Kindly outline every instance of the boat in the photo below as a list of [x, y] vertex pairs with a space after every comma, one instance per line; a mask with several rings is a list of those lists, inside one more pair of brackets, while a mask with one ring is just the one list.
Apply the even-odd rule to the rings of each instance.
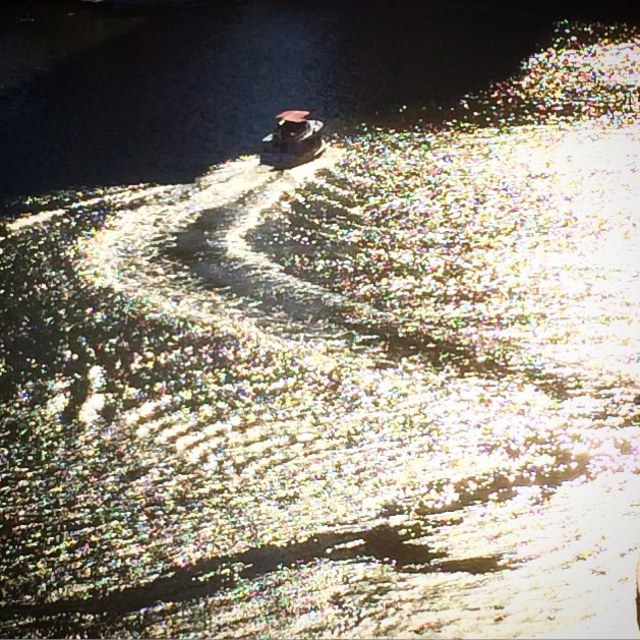
[[299, 110], [289, 110], [279, 113], [276, 117], [276, 123], [270, 133], [262, 139], [262, 149], [259, 163], [272, 166], [276, 169], [283, 169], [293, 167], [307, 162], [319, 156], [327, 147], [320, 134], [325, 124], [318, 120], [306, 119], [310, 112]]

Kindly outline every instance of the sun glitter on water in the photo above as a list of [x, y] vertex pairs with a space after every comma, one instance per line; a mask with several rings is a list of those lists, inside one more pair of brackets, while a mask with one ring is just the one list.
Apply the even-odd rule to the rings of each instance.
[[[222, 165], [193, 185], [141, 186], [65, 197], [7, 225], [2, 266], [4, 280], [12, 283], [3, 317], [7, 340], [1, 367], [16, 372], [5, 403], [2, 498], [10, 544], [0, 567], [12, 580], [2, 598], [2, 625], [12, 634], [123, 636], [315, 635], [325, 637], [516, 637], [566, 633], [636, 637], [632, 607], [640, 471], [637, 217], [640, 126], [636, 118], [640, 39], [626, 30], [561, 25], [556, 43], [525, 61], [521, 76], [464, 99], [443, 127], [423, 123], [406, 130], [369, 129], [352, 136], [324, 163], [277, 175], [261, 170], [252, 156]], [[29, 330], [42, 337], [33, 347]]]

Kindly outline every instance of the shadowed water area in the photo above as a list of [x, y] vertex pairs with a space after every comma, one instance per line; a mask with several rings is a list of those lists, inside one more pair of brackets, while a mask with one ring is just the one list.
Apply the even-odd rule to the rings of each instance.
[[[414, 5], [234, 3], [146, 11], [35, 3], [1, 6], [2, 73], [0, 178], [7, 209], [0, 233], [0, 431], [0, 632], [15, 637], [637, 637], [634, 573], [640, 514], [640, 265], [638, 257], [640, 37], [635, 26], [592, 15], [564, 20], [551, 7], [534, 15], [499, 3]], [[255, 148], [278, 109], [306, 106], [328, 123], [330, 148], [312, 163], [279, 173], [259, 164]]]

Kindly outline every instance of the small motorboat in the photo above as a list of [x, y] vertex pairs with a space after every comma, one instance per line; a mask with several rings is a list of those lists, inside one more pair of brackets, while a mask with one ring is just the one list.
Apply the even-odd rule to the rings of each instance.
[[272, 166], [277, 169], [284, 169], [308, 162], [321, 154], [326, 149], [326, 143], [322, 140], [321, 133], [324, 123], [318, 120], [306, 120], [310, 112], [298, 110], [286, 110], [276, 116], [276, 123], [271, 132], [262, 139], [262, 149], [259, 163]]

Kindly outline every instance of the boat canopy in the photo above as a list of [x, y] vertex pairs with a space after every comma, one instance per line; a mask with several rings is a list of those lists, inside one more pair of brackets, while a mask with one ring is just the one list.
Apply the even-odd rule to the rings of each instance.
[[300, 123], [304, 122], [309, 113], [308, 111], [296, 110], [286, 110], [277, 115], [276, 118], [279, 121], [289, 122]]

